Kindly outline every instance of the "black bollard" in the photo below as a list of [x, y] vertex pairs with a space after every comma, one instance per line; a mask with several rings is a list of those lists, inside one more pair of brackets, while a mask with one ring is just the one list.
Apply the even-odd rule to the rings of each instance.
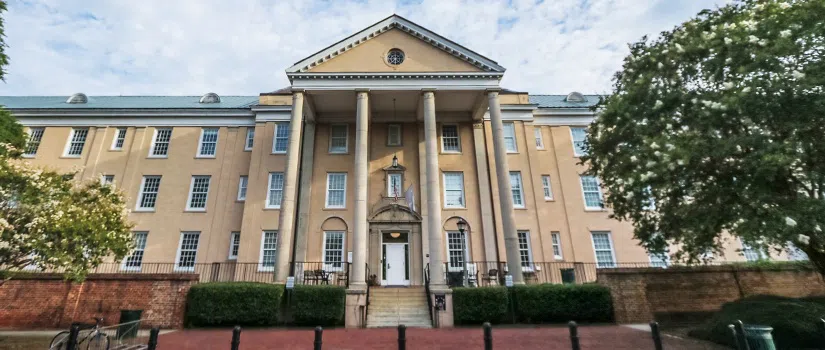
[[748, 344], [744, 330], [744, 325], [741, 320], [737, 320], [734, 324], [736, 330], [737, 342], [740, 350], [750, 350], [749, 344]]
[[79, 332], [79, 327], [77, 324], [73, 324], [70, 329], [70, 332], [65, 349], [68, 350], [76, 350], [77, 348], [77, 343]]
[[147, 346], [147, 350], [156, 350], [158, 342], [159, 331], [159, 327], [155, 327], [150, 330], [150, 334], [149, 339]]
[[321, 350], [322, 348], [322, 340], [323, 328], [319, 326], [318, 325], [315, 329], [315, 331], [314, 350]]
[[493, 349], [492, 342], [492, 330], [491, 326], [489, 322], [485, 322], [483, 325], [484, 348], [486, 350], [491, 350]]
[[405, 350], [406, 348], [406, 326], [402, 324], [398, 326], [398, 349], [401, 350]]
[[238, 350], [239, 348], [241, 331], [241, 327], [239, 326], [235, 326], [233, 330], [233, 332], [231, 344], [231, 350]]
[[568, 325], [570, 336], [572, 350], [580, 350], [579, 338], [578, 334], [577, 325], [575, 321], [569, 321]]
[[656, 322], [650, 322], [650, 327], [654, 345], [655, 350], [663, 350], [660, 332], [658, 323]]

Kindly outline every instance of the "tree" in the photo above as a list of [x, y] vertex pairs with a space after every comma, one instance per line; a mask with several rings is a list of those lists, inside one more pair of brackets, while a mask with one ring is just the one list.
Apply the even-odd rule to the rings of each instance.
[[599, 103], [597, 120], [589, 127], [586, 145], [588, 155], [582, 158], [590, 173], [599, 177], [607, 191], [606, 204], [612, 208], [614, 217], [634, 223], [634, 235], [652, 253], [664, 253], [670, 245], [678, 250], [672, 255], [680, 261], [697, 262], [708, 251], [718, 250], [731, 236], [740, 238], [746, 244], [763, 249], [786, 250], [791, 242], [806, 253], [821, 273], [825, 274], [825, 146], [825, 28], [825, 0], [746, 0], [705, 12], [653, 40], [645, 39], [630, 45], [630, 55], [625, 58], [622, 70], [615, 75], [613, 92]]
[[[25, 134], [22, 127], [9, 112], [4, 109], [0, 108], [0, 143], [12, 144], [16, 149], [23, 150], [26, 140]], [[5, 76], [6, 72], [5, 68], [8, 64], [8, 57], [5, 52], [6, 44], [5, 45], [4, 24], [2, 17], [0, 15], [0, 80], [5, 81]], [[6, 1], [0, 0], [0, 14], [6, 11]]]

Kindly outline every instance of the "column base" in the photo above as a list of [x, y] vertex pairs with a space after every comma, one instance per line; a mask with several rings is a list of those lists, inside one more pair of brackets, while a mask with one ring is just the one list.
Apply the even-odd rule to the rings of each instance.
[[[433, 313], [433, 328], [451, 328], [454, 326], [453, 297], [452, 290], [445, 285], [443, 286], [431, 286], [429, 298], [431, 298], [431, 301], [434, 308]], [[444, 306], [443, 310], [437, 308], [437, 300], [443, 297]]]
[[365, 284], [364, 287], [351, 285], [349, 289], [346, 290], [345, 313], [345, 328], [361, 328], [366, 327], [366, 311], [367, 299], [366, 288]]

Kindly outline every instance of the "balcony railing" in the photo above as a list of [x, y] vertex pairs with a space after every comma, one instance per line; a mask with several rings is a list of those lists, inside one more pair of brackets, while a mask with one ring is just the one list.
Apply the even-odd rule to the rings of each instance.
[[[522, 264], [522, 275], [526, 284], [541, 284], [546, 283], [563, 284], [576, 284], [596, 282], [597, 270], [616, 268], [636, 268], [663, 267], [649, 262], [635, 263], [619, 263], [607, 264], [572, 262], [532, 262], [528, 264]], [[505, 284], [505, 277], [508, 273], [507, 263], [496, 261], [472, 261], [467, 264], [466, 270], [462, 264], [445, 263], [441, 272], [445, 274], [445, 279], [449, 286], [492, 286]]]

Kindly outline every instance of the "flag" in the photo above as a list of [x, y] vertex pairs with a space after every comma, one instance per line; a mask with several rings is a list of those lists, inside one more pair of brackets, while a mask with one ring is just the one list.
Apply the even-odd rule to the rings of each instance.
[[405, 197], [407, 204], [411, 211], [416, 212], [415, 203], [414, 193], [413, 189], [413, 185], [411, 184], [405, 192]]

